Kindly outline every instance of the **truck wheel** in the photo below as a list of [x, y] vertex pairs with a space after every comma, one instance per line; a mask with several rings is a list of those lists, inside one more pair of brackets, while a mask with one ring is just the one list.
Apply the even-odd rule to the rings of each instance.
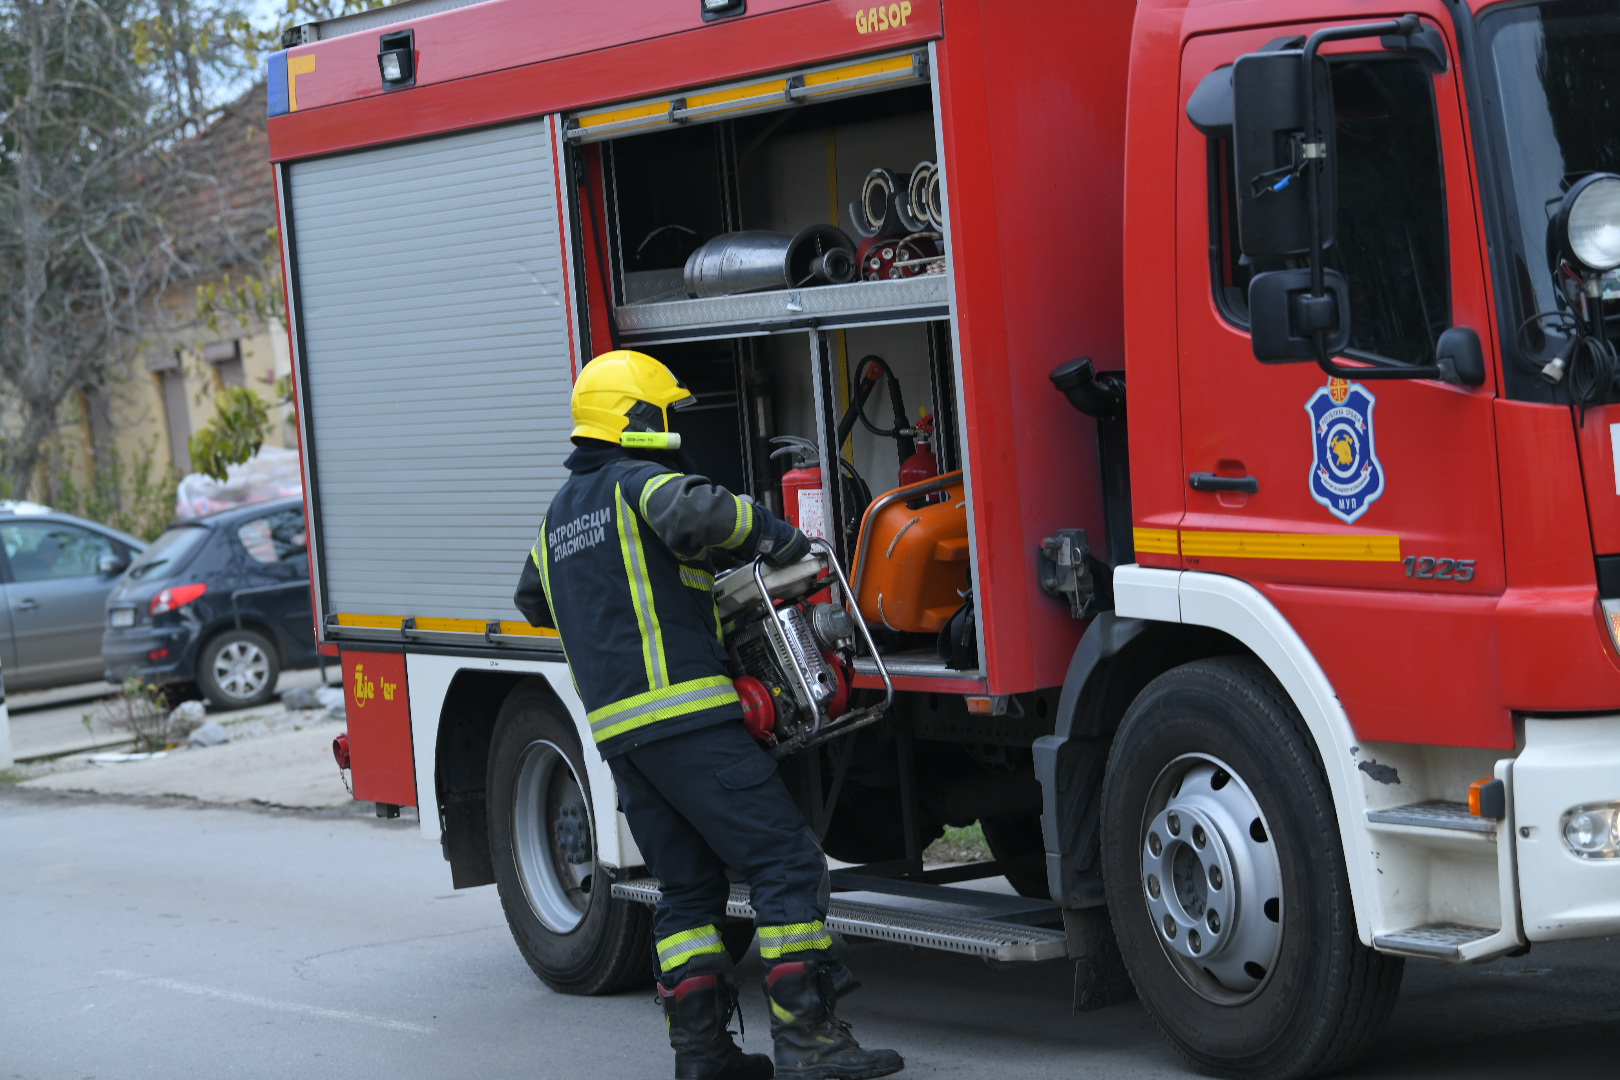
[[1102, 845], [1106, 896], [1117, 939], [1139, 997], [1165, 1035], [1198, 1067], [1217, 1074], [1269, 1080], [1292, 1080], [1341, 1068], [1362, 1053], [1384, 1024], [1396, 999], [1403, 963], [1359, 943], [1333, 803], [1322, 770], [1296, 709], [1265, 669], [1253, 660], [1228, 657], [1189, 663], [1156, 678], [1131, 705], [1114, 740], [1103, 792]]
[[598, 872], [589, 785], [573, 724], [555, 714], [549, 698], [537, 689], [518, 689], [506, 700], [496, 721], [487, 775], [489, 837], [498, 891], [511, 932], [525, 960], [544, 984], [563, 994], [604, 994], [651, 983], [651, 918], [646, 906], [612, 898], [607, 874]]
[[1045, 848], [1041, 830], [1040, 815], [1036, 814], [983, 817], [980, 824], [992, 856], [999, 861], [1019, 861], [1028, 865], [1010, 870], [1003, 875], [1020, 895], [1046, 900], [1052, 897], [1044, 865]]
[[197, 663], [198, 685], [208, 701], [221, 709], [238, 709], [258, 706], [268, 700], [274, 692], [280, 672], [279, 656], [275, 647], [264, 635], [249, 629], [231, 629], [218, 634], [204, 646]]

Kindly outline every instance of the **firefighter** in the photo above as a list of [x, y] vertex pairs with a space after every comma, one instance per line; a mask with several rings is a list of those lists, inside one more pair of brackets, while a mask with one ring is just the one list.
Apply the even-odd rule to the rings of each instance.
[[893, 1050], [863, 1050], [834, 1012], [837, 999], [856, 983], [834, 954], [825, 924], [827, 866], [819, 845], [768, 756], [745, 731], [712, 594], [716, 551], [738, 562], [759, 557], [784, 566], [810, 553], [805, 535], [761, 506], [683, 469], [679, 435], [669, 432], [668, 412], [696, 400], [663, 364], [642, 353], [620, 350], [599, 355], [582, 370], [571, 397], [575, 450], [564, 463], [571, 474], [550, 505], [521, 577], [514, 602], [532, 625], [557, 628], [598, 749], [610, 767], [632, 835], [663, 890], [653, 916], [659, 991], [680, 1080], [765, 1078], [773, 1075], [771, 1058], [742, 1053], [727, 1028], [738, 1001], [734, 970], [720, 937], [729, 893], [728, 866], [746, 876], [756, 917], [774, 1043], [774, 1075], [806, 1080], [877, 1077], [899, 1071], [904, 1063]]

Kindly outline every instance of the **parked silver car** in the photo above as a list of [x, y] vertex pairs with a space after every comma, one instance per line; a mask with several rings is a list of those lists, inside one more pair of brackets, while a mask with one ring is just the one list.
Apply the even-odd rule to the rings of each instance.
[[0, 665], [7, 689], [11, 692], [100, 680], [104, 672], [101, 650], [106, 597], [131, 560], [147, 546], [137, 539], [107, 527], [33, 503], [0, 501], [0, 648]]

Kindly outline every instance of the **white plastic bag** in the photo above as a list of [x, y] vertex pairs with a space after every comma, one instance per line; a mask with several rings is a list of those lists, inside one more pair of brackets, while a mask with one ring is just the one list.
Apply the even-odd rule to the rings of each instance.
[[285, 496], [302, 494], [302, 477], [298, 451], [265, 445], [248, 462], [229, 466], [227, 479], [223, 482], [199, 473], [188, 474], [177, 488], [176, 520], [186, 520], [231, 507]]

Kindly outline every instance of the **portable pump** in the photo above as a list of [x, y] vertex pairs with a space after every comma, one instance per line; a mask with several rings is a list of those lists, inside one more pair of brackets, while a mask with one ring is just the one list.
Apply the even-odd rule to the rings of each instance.
[[[813, 554], [790, 566], [768, 570], [762, 559], [719, 576], [714, 594], [725, 632], [725, 642], [749, 732], [778, 759], [854, 731], [879, 719], [893, 701], [893, 684], [862, 619], [847, 606], [853, 593], [829, 544], [812, 537]], [[858, 643], [873, 660], [886, 689], [881, 703], [851, 709], [852, 672]], [[813, 598], [825, 591], [829, 574], [836, 582], [841, 603], [816, 602]]]

